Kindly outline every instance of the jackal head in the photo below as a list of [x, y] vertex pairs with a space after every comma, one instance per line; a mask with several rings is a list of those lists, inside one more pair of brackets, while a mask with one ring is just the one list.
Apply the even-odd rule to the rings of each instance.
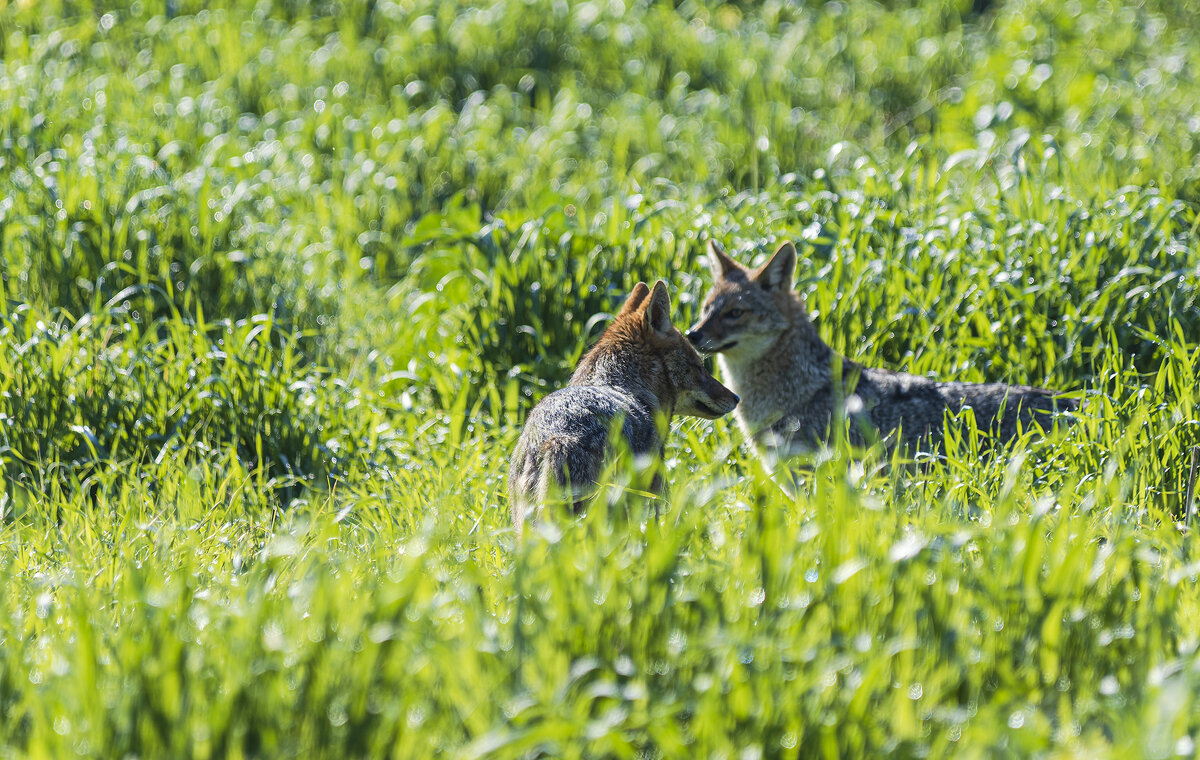
[[707, 371], [699, 354], [670, 320], [671, 304], [665, 283], [658, 281], [652, 290], [643, 283], [638, 283], [617, 316], [593, 349], [582, 359], [574, 377], [601, 372], [611, 377], [615, 375], [648, 388], [677, 414], [713, 419], [732, 412], [739, 400], [738, 396], [719, 382]]
[[767, 263], [755, 270], [748, 269], [726, 255], [715, 241], [709, 240], [708, 253], [715, 283], [704, 300], [699, 321], [688, 331], [687, 338], [703, 353], [724, 353], [732, 357], [751, 359], [762, 355], [794, 321], [798, 315], [803, 318], [803, 306], [792, 288], [796, 259], [796, 249], [790, 241], [781, 245]]

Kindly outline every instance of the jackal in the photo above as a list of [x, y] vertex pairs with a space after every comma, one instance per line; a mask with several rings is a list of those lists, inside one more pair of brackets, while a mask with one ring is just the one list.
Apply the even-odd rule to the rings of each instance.
[[832, 424], [847, 418], [849, 441], [862, 446], [885, 436], [916, 451], [936, 451], [942, 446], [945, 412], [971, 407], [981, 430], [990, 432], [995, 443], [1009, 440], [1035, 420], [1047, 427], [1055, 411], [1077, 408], [1073, 400], [1056, 398], [1056, 391], [997, 383], [944, 382], [900, 372], [867, 367], [839, 355], [826, 345], [808, 318], [801, 296], [792, 289], [797, 251], [791, 242], [782, 244], [768, 262], [752, 271], [727, 256], [717, 243], [709, 241], [708, 253], [715, 281], [704, 302], [700, 318], [686, 336], [702, 353], [717, 353], [723, 380], [742, 398], [734, 418], [769, 461], [828, 442]]
[[[511, 458], [509, 477], [511, 516], [519, 533], [527, 517], [539, 514], [550, 487], [568, 488], [577, 512], [586, 503], [611, 453], [609, 433], [619, 423], [622, 437], [634, 457], [661, 457], [663, 442], [660, 431], [675, 413], [713, 419], [733, 411], [739, 398], [710, 375], [697, 352], [670, 320], [670, 302], [665, 283], [658, 281], [652, 290], [639, 282], [599, 341], [582, 357], [567, 387], [549, 394], [531, 412]], [[657, 479], [652, 488], [661, 487]]]

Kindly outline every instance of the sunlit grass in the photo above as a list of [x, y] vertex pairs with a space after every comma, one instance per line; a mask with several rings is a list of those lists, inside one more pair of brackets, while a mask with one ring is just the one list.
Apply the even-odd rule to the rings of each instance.
[[[1200, 733], [1200, 570], [1185, 502], [1193, 453], [1200, 444], [1200, 300], [1197, 10], [1189, 3], [953, 3], [879, 4], [443, 3], [0, 3], [0, 577], [0, 755], [19, 757], [1190, 757]], [[1085, 400], [1073, 422], [985, 457], [968, 418], [952, 422], [945, 458], [912, 462], [834, 446], [791, 474], [765, 472], [729, 422], [676, 421], [667, 450], [668, 492], [655, 504], [619, 489], [577, 521], [560, 514], [517, 541], [507, 520], [506, 458], [534, 401], [560, 384], [637, 280], [666, 279], [684, 325], [710, 281], [700, 253], [707, 235], [752, 262], [788, 238], [800, 247], [799, 285], [822, 336], [840, 352], [866, 363], [948, 378], [1050, 385]]]

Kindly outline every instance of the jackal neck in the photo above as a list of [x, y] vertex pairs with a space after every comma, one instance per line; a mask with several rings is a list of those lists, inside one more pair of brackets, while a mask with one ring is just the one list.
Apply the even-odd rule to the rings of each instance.
[[793, 319], [792, 325], [780, 336], [770, 353], [788, 358], [789, 370], [826, 378], [832, 377], [832, 363], [835, 358], [835, 353], [821, 338], [816, 327], [805, 317], [799, 320]]
[[629, 357], [607, 345], [599, 345], [583, 357], [569, 383], [573, 386], [597, 386], [613, 388], [634, 397], [651, 412], [662, 411], [669, 416], [674, 408], [675, 394], [667, 381], [663, 368], [655, 362]]
[[723, 369], [733, 384], [733, 390], [743, 396], [774, 395], [784, 389], [790, 389], [791, 397], [808, 395], [828, 386], [833, 378], [832, 364], [840, 358], [820, 337], [814, 325], [804, 316], [792, 319], [790, 324], [769, 347], [755, 358], [745, 358], [727, 355], [718, 356]]

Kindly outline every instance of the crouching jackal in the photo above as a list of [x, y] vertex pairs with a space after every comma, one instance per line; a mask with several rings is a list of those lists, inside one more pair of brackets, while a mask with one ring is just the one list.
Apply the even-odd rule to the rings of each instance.
[[861, 446], [886, 435], [916, 451], [937, 451], [942, 445], [945, 412], [971, 407], [980, 429], [991, 433], [993, 442], [1007, 442], [1034, 419], [1047, 428], [1055, 411], [1077, 408], [1074, 400], [1057, 398], [1053, 390], [995, 383], [940, 382], [926, 377], [864, 366], [836, 354], [821, 338], [806, 314], [802, 298], [792, 288], [797, 251], [791, 242], [783, 244], [766, 264], [752, 271], [727, 256], [712, 240], [707, 247], [715, 282], [703, 303], [700, 319], [687, 336], [702, 353], [717, 353], [723, 379], [742, 399], [734, 418], [769, 461], [828, 441], [831, 425], [843, 414], [849, 421], [849, 441]]
[[665, 284], [659, 280], [652, 290], [639, 282], [599, 341], [583, 356], [567, 387], [549, 394], [531, 412], [512, 456], [509, 474], [511, 516], [519, 533], [527, 517], [538, 514], [551, 486], [569, 490], [577, 512], [589, 498], [609, 456], [610, 430], [619, 422], [623, 439], [634, 457], [661, 457], [663, 446], [659, 421], [668, 423], [674, 413], [712, 419], [733, 411], [739, 398], [710, 375], [697, 352], [670, 322], [670, 301]]

